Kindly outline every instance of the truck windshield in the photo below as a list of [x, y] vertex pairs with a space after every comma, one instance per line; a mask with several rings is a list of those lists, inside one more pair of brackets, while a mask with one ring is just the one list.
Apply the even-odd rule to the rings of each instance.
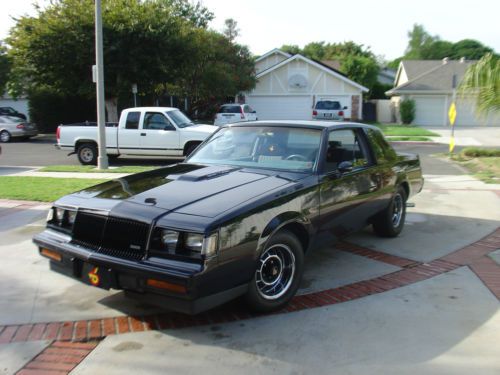
[[180, 128], [184, 128], [190, 126], [195, 125], [192, 121], [191, 119], [190, 119], [179, 110], [175, 110], [167, 112], [167, 114], [176, 125], [176, 126]]
[[281, 170], [299, 172], [309, 172], [313, 170], [317, 158], [321, 136], [321, 130], [291, 127], [244, 126], [240, 127], [223, 128], [215, 134], [188, 159], [189, 163], [212, 164], [219, 164], [244, 167]]

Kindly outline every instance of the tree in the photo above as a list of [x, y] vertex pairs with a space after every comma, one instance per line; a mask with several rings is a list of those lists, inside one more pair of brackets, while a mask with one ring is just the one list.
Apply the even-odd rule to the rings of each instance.
[[428, 49], [431, 44], [437, 40], [437, 37], [431, 35], [425, 31], [423, 25], [418, 24], [414, 24], [412, 30], [408, 32], [409, 41], [408, 46], [405, 52], [404, 59], [422, 59], [423, 50]]
[[463, 96], [471, 96], [475, 98], [476, 102], [476, 111], [479, 115], [486, 116], [491, 113], [500, 113], [500, 59], [491, 53], [488, 53], [476, 63], [470, 66], [467, 70], [459, 86], [459, 93]]
[[459, 59], [463, 57], [469, 60], [477, 60], [483, 57], [488, 53], [492, 53], [494, 51], [490, 48], [485, 46], [481, 43], [475, 40], [465, 39], [453, 44], [452, 50], [448, 56], [453, 59]]
[[280, 49], [282, 51], [293, 55], [301, 53], [302, 51], [298, 45], [282, 45]]
[[[158, 85], [165, 82], [173, 82], [184, 73], [188, 62], [195, 64], [190, 55], [192, 42], [189, 38], [191, 29], [209, 32], [204, 28], [214, 15], [199, 4], [193, 5], [187, 0], [159, 0], [153, 1], [127, 0], [104, 0], [103, 5], [103, 25], [106, 105], [109, 121], [117, 120], [117, 97], [130, 92], [131, 84], [136, 83], [142, 92], [153, 92]], [[7, 40], [11, 47], [9, 51], [13, 64], [10, 87], [18, 94], [48, 87], [62, 94], [75, 94], [89, 98], [95, 96], [95, 88], [91, 78], [91, 67], [95, 62], [94, 45], [94, 0], [56, 0], [34, 17], [23, 16], [19, 19]]]
[[422, 47], [420, 54], [420, 58], [426, 60], [439, 60], [448, 57], [452, 58], [453, 52], [454, 44], [448, 41], [440, 40], [435, 40], [435, 41]]
[[9, 74], [11, 67], [10, 61], [5, 47], [0, 41], [0, 96], [2, 95], [5, 89], [5, 86], [8, 80]]
[[295, 45], [283, 45], [282, 50], [291, 53], [299, 53], [309, 58], [320, 61], [325, 60], [336, 60], [340, 62], [340, 71], [345, 74], [348, 78], [365, 86], [371, 89], [376, 82], [379, 69], [376, 56], [370, 50], [362, 45], [357, 44], [351, 41], [340, 43], [328, 43], [322, 41], [318, 42], [313, 42], [309, 43], [302, 49]]
[[225, 26], [223, 32], [224, 35], [232, 42], [239, 36], [240, 30], [237, 25], [237, 21], [231, 18], [225, 20]]

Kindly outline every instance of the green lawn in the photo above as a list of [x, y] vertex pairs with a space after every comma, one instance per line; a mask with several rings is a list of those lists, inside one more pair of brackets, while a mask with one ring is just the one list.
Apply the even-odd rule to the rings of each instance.
[[151, 170], [157, 168], [153, 166], [132, 166], [114, 167], [104, 170], [98, 170], [95, 166], [87, 165], [55, 165], [51, 166], [44, 167], [38, 170], [40, 172], [71, 172], [94, 173], [137, 173]]
[[448, 155], [451, 159], [457, 162], [467, 169], [472, 174], [479, 179], [486, 183], [500, 184], [500, 149], [484, 149], [472, 147], [464, 148], [459, 154]]
[[439, 136], [439, 135], [426, 129], [417, 126], [411, 125], [388, 125], [376, 123], [375, 126], [379, 127], [386, 136]]
[[108, 180], [96, 179], [57, 178], [42, 177], [0, 176], [0, 198], [7, 199], [13, 199], [52, 202], [65, 195]]
[[432, 139], [428, 137], [418, 136], [392, 136], [385, 138], [389, 141], [431, 141]]

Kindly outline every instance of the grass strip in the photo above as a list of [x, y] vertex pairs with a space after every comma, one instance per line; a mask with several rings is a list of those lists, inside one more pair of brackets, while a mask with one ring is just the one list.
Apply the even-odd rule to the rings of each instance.
[[137, 173], [152, 170], [158, 167], [150, 166], [127, 166], [112, 168], [114, 167], [104, 170], [98, 170], [95, 166], [87, 165], [54, 165], [50, 166], [44, 167], [38, 170], [38, 172], [62, 172], [85, 173]]
[[42, 177], [6, 176], [0, 176], [0, 198], [7, 199], [26, 200], [48, 202], [52, 202], [65, 195], [109, 180], [97, 179], [58, 178]]

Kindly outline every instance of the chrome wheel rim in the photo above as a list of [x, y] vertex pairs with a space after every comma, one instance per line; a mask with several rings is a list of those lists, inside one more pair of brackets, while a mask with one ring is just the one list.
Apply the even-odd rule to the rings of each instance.
[[93, 158], [94, 155], [92, 150], [89, 148], [84, 148], [80, 150], [80, 155], [81, 159], [85, 162], [91, 162]]
[[402, 196], [398, 194], [394, 197], [393, 204], [392, 223], [395, 228], [399, 226], [402, 219], [403, 213], [403, 206], [404, 204]]
[[280, 298], [289, 290], [294, 278], [295, 270], [295, 257], [291, 249], [286, 245], [282, 244], [278, 244], [270, 247], [263, 252], [259, 259], [259, 263], [255, 275], [257, 289], [261, 297], [268, 300], [274, 300]]
[[9, 134], [5, 131], [0, 133], [0, 140], [3, 142], [8, 142], [10, 138]]

